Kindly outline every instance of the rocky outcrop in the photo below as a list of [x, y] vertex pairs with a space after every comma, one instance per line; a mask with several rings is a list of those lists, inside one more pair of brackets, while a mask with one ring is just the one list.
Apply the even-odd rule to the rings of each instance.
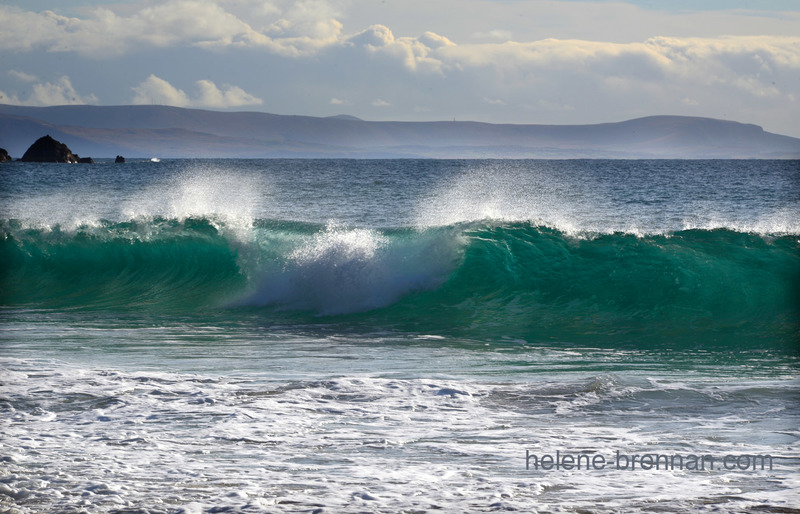
[[84, 157], [78, 159], [78, 162], [84, 164], [94, 164], [94, 160], [90, 157]]
[[6, 149], [0, 148], [0, 162], [5, 162], [10, 161], [12, 160], [7, 151]]
[[125, 159], [123, 156], [119, 155], [117, 155], [115, 159], [115, 163], [125, 163]]
[[68, 163], [76, 163], [79, 159], [66, 145], [54, 139], [46, 134], [31, 145], [20, 160], [24, 162], [45, 162]]

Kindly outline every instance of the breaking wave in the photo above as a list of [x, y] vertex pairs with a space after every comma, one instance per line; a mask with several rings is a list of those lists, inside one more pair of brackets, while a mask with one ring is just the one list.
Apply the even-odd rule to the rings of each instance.
[[739, 340], [797, 347], [800, 322], [800, 241], [796, 235], [769, 236], [724, 229], [696, 229], [646, 236], [622, 233], [577, 236], [526, 222], [473, 222], [426, 228], [370, 229], [257, 219], [244, 239], [240, 230], [227, 231], [223, 221], [202, 217], [135, 219], [125, 222], [101, 222], [72, 229], [26, 227], [12, 219], [3, 222], [0, 243], [0, 304], [7, 307], [95, 309], [263, 309], [264, 316], [301, 315], [311, 320], [338, 315], [388, 327], [412, 325], [431, 330], [543, 340], [593, 341], [647, 338], [651, 340]]

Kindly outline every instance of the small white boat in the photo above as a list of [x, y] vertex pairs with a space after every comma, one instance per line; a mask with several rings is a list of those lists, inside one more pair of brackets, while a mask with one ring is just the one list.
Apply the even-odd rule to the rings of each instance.
[[156, 157], [154, 157], [150, 159], [150, 163], [151, 162], [157, 163], [160, 162], [160, 159]]

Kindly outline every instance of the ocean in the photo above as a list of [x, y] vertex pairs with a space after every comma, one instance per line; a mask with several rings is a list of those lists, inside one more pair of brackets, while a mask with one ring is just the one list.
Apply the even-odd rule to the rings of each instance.
[[0, 172], [0, 511], [119, 513], [288, 512], [409, 513], [440, 512], [800, 512], [800, 161], [724, 160], [171, 160], [83, 165], [5, 163]]

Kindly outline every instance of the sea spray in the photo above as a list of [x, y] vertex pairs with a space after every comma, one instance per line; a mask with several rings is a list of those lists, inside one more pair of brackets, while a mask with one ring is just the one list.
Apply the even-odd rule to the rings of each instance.
[[436, 289], [445, 281], [456, 266], [461, 253], [461, 238], [455, 230], [419, 231], [411, 229], [386, 231], [348, 228], [340, 224], [330, 223], [312, 235], [299, 236], [287, 255], [280, 256], [270, 263], [265, 263], [257, 279], [256, 291], [238, 303], [238, 305], [275, 305], [282, 308], [308, 310], [323, 315], [359, 312], [385, 307], [412, 292]]

